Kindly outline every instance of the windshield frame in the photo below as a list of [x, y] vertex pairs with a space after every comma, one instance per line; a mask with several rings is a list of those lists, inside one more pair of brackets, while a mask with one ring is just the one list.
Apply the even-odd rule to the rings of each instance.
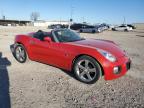
[[[52, 34], [54, 38], [55, 42], [64, 43], [68, 42], [72, 42], [84, 40], [84, 38], [83, 38], [78, 34], [76, 32], [69, 29], [55, 29], [57, 30], [52, 30]], [[72, 32], [76, 37], [77, 35], [78, 39], [73, 40], [61, 41], [56, 34], [56, 32], [60, 31], [64, 31], [65, 30]]]

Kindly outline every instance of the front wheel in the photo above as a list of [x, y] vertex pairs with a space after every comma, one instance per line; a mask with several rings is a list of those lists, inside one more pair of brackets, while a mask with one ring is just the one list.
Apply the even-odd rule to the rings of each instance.
[[26, 62], [27, 58], [27, 54], [25, 49], [23, 45], [19, 44], [15, 47], [14, 51], [14, 55], [17, 61], [21, 63], [22, 63]]
[[73, 68], [74, 72], [74, 73], [76, 77], [76, 78], [82, 82], [89, 84], [92, 84], [96, 82], [100, 77], [102, 72], [101, 73], [101, 68], [99, 64], [96, 60], [91, 57], [87, 56], [82, 56], [77, 59], [76, 60], [74, 64], [74, 70]]

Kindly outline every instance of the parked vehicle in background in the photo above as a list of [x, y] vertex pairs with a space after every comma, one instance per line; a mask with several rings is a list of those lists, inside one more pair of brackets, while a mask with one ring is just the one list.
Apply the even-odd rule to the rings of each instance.
[[95, 25], [95, 26], [98, 30], [99, 31], [101, 32], [109, 29], [110, 28], [109, 25], [108, 25], [104, 23], [103, 24]]
[[126, 25], [122, 25], [117, 27], [112, 28], [113, 31], [132, 31], [133, 30], [132, 27], [130, 27]]
[[48, 29], [52, 29], [59, 28], [61, 26], [57, 25], [50, 25], [49, 24]]
[[109, 29], [109, 25], [104, 23], [102, 24], [95, 25], [91, 25], [79, 23], [74, 23], [76, 24], [72, 24], [70, 27], [70, 29], [75, 30], [77, 30], [81, 32], [95, 33], [97, 32], [98, 33], [103, 31]]
[[101, 26], [103, 30], [106, 30], [110, 28], [108, 24], [103, 23], [103, 24], [100, 25], [100, 28]]
[[89, 33], [100, 33], [101, 31], [102, 30], [98, 27], [87, 25], [88, 26], [84, 26], [78, 31], [82, 32]]
[[55, 24], [48, 26], [49, 29], [53, 29], [64, 28], [68, 28], [68, 25], [56, 24]]
[[79, 30], [85, 26], [88, 26], [86, 24], [76, 23], [77, 24], [72, 24], [70, 27], [70, 29], [75, 30]]
[[131, 24], [127, 24], [128, 27], [132, 27], [132, 29], [136, 29], [136, 27], [135, 26]]

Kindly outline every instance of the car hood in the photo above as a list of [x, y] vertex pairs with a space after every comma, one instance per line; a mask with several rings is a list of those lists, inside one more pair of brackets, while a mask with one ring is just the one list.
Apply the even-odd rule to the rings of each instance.
[[87, 39], [79, 41], [71, 42], [71, 44], [82, 46], [88, 47], [97, 48], [105, 50], [109, 52], [115, 56], [117, 57], [121, 57], [125, 55], [125, 52], [119, 48], [119, 46], [112, 41], [99, 39]]

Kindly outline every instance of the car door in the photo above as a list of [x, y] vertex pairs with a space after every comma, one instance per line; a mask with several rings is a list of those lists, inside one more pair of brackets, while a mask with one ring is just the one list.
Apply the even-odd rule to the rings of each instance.
[[120, 26], [119, 25], [118, 30], [121, 31], [125, 30], [126, 27], [124, 26]]
[[67, 50], [61, 43], [54, 42], [50, 42], [50, 43], [46, 41], [42, 41], [38, 39], [34, 38], [33, 39], [32, 41], [31, 39], [31, 46], [30, 44], [31, 53], [33, 54], [34, 60], [40, 62], [56, 66], [57, 67], [65, 68], [68, 67], [68, 58], [66, 54]]
[[82, 31], [89, 33], [87, 32], [92, 32], [90, 31], [90, 27], [86, 25], [85, 27], [84, 25], [84, 30]]
[[62, 68], [67, 69], [68, 65], [70, 61], [70, 58], [68, 57], [69, 53], [70, 53], [68, 48], [63, 45], [63, 43], [51, 42], [53, 43], [47, 43], [48, 47], [49, 46], [48, 50], [44, 50], [46, 51], [46, 60], [45, 58], [46, 62], [47, 63], [53, 65], [57, 67], [61, 67]]
[[86, 30], [84, 31], [88, 32], [86, 33], [91, 32], [91, 30], [90, 26], [86, 26]]
[[43, 50], [41, 49], [47, 46], [42, 44], [44, 43], [40, 42], [42, 41], [36, 38], [31, 38], [29, 42], [29, 46], [28, 49], [29, 47], [29, 52], [31, 56], [31, 59], [37, 61], [42, 61], [42, 57], [41, 59], [42, 54], [41, 51]]

